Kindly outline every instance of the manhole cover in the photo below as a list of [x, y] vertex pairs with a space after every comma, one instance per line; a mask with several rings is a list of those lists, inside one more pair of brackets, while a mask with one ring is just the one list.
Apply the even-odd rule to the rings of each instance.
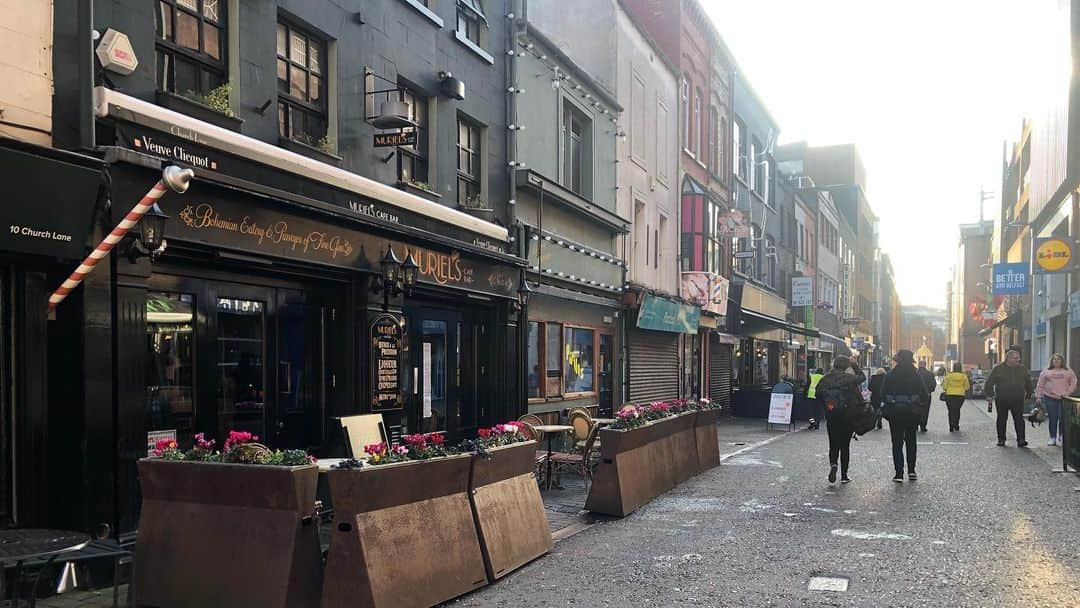
[[833, 577], [815, 576], [810, 579], [808, 587], [809, 591], [822, 591], [843, 592], [847, 591], [849, 583], [849, 579], [845, 577]]

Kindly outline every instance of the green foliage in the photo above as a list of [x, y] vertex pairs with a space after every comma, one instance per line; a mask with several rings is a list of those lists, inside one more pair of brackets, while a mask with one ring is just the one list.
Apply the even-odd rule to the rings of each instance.
[[229, 99], [232, 90], [232, 86], [231, 82], [227, 82], [207, 92], [205, 95], [190, 90], [181, 94], [181, 96], [200, 104], [208, 107], [228, 117], [233, 118], [236, 116], [231, 107]]

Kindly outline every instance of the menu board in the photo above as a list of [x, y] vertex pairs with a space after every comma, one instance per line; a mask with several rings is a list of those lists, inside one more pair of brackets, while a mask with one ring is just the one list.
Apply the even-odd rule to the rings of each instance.
[[372, 411], [400, 409], [404, 405], [401, 385], [402, 325], [396, 315], [382, 314], [374, 318], [371, 324], [371, 335], [372, 355], [371, 359], [372, 379]]

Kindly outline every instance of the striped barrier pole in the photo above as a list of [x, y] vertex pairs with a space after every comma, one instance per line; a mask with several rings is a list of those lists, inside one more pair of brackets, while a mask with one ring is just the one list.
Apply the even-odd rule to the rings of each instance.
[[163, 170], [162, 177], [127, 214], [124, 218], [110, 233], [84, 260], [71, 274], [48, 298], [48, 306], [51, 311], [68, 296], [97, 265], [123, 238], [169, 189], [179, 193], [185, 192], [194, 176], [193, 170], [170, 165]]

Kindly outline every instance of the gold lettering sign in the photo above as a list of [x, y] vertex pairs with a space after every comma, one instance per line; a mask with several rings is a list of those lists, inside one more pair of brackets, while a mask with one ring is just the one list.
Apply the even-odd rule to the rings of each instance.
[[195, 205], [187, 205], [178, 215], [187, 227], [196, 230], [213, 230], [244, 235], [259, 245], [271, 244], [284, 246], [291, 251], [301, 254], [322, 256], [332, 261], [338, 258], [351, 256], [354, 250], [349, 240], [342, 235], [318, 230], [302, 233], [291, 232], [288, 221], [282, 220], [265, 222], [247, 215], [238, 218], [220, 215], [211, 204], [203, 203]]
[[474, 283], [474, 269], [464, 263], [459, 252], [455, 251], [448, 254], [431, 251], [416, 247], [404, 249], [404, 260], [411, 252], [419, 267], [418, 273], [420, 277], [441, 285], [445, 285], [449, 283], [468, 286]]

